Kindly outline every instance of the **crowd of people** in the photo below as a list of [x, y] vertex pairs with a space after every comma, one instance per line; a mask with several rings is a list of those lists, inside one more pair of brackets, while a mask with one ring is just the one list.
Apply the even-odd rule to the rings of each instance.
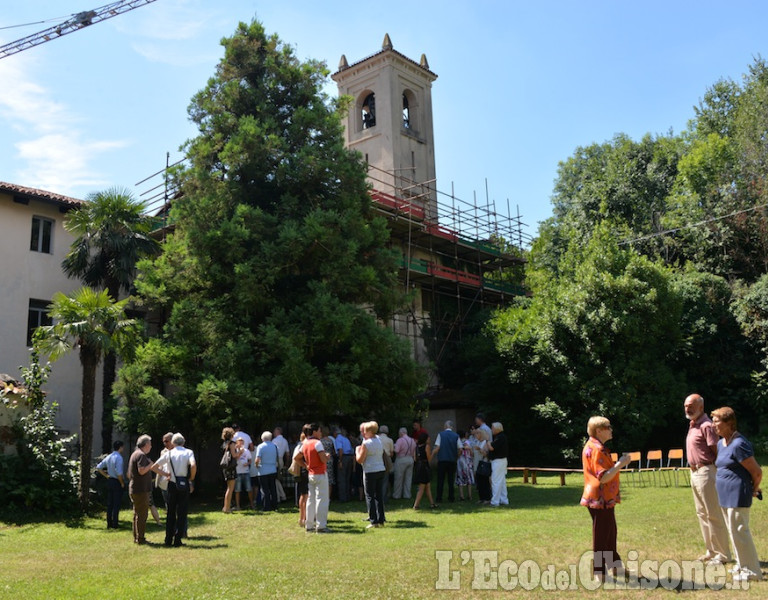
[[[197, 465], [193, 451], [184, 447], [185, 439], [182, 434], [169, 432], [163, 436], [164, 447], [157, 461], [152, 461], [149, 456], [152, 446], [151, 436], [140, 435], [128, 462], [127, 469], [124, 473], [122, 453], [125, 444], [117, 440], [113, 445], [113, 452], [102, 460], [95, 469], [108, 480], [107, 509], [107, 529], [118, 529], [118, 519], [126, 475], [128, 480], [128, 490], [133, 509], [132, 531], [134, 543], [141, 545], [148, 543], [145, 535], [148, 515], [151, 510], [157, 523], [161, 522], [152, 498], [153, 485], [161, 489], [167, 511], [164, 545], [178, 547], [183, 545], [182, 539], [187, 537], [187, 521], [190, 495], [194, 489], [194, 482], [197, 472]], [[153, 484], [152, 472], [157, 475]]]
[[[330, 429], [318, 423], [304, 424], [298, 438], [289, 442], [280, 427], [262, 433], [259, 445], [236, 424], [223, 428], [220, 465], [224, 484], [223, 513], [230, 513], [244, 509], [274, 511], [287, 496], [284, 486], [293, 485], [300, 525], [310, 532], [326, 533], [329, 506], [332, 499], [340, 503], [365, 500], [369, 529], [383, 527], [386, 521], [385, 507], [389, 499], [411, 499], [414, 485], [416, 489], [413, 509], [418, 510], [425, 494], [431, 508], [437, 508], [446, 494], [448, 502], [454, 502], [457, 488], [460, 501], [471, 501], [476, 487], [478, 503], [497, 507], [508, 504], [505, 477], [507, 465], [507, 441], [501, 424], [486, 425], [483, 414], [478, 414], [469, 430], [455, 432], [453, 421], [447, 421], [433, 443], [420, 421], [414, 421], [412, 431], [400, 427], [396, 441], [389, 437], [388, 427], [372, 421], [360, 423], [358, 435], [351, 436], [341, 427]], [[167, 511], [164, 545], [178, 547], [187, 536], [190, 493], [194, 492], [197, 464], [194, 453], [186, 448], [183, 434], [169, 432], [162, 437], [163, 448], [157, 461], [151, 461], [152, 439], [146, 435], [140, 436], [126, 468], [123, 459], [124, 443], [116, 440], [112, 452], [97, 465], [97, 471], [107, 479], [107, 528], [117, 529], [123, 491], [127, 487], [133, 509], [132, 529], [135, 544], [146, 544], [146, 524], [150, 510], [157, 524], [163, 524], [153, 500], [153, 488], [159, 489]], [[436, 469], [436, 498], [432, 493], [433, 473]], [[287, 470], [292, 474], [287, 480], [279, 476]]]
[[[448, 502], [455, 502], [457, 488], [460, 501], [472, 501], [474, 487], [478, 503], [495, 507], [509, 505], [506, 483], [508, 444], [502, 423], [487, 425], [483, 414], [478, 413], [470, 429], [455, 431], [453, 421], [446, 421], [434, 441], [417, 419], [410, 430], [400, 427], [397, 440], [390, 439], [388, 427], [371, 420], [360, 424], [358, 436], [351, 436], [342, 428], [330, 429], [316, 422], [303, 425], [298, 439], [289, 443], [280, 428], [263, 432], [258, 445], [236, 425], [222, 429], [222, 458], [220, 463], [225, 486], [223, 513], [241, 510], [246, 501], [248, 508], [274, 511], [287, 497], [279, 474], [287, 468], [294, 486], [300, 524], [307, 532], [327, 533], [330, 499], [345, 503], [353, 499], [366, 500], [367, 529], [379, 528], [385, 525], [388, 499], [410, 499], [416, 485], [413, 509], [418, 511], [425, 495], [430, 508], [438, 508], [445, 495]], [[762, 472], [751, 444], [737, 429], [736, 415], [730, 407], [717, 408], [707, 417], [702, 396], [694, 393], [685, 399], [684, 410], [689, 423], [686, 445], [694, 502], [706, 551], [697, 559], [710, 564], [735, 563], [730, 570], [735, 581], [762, 579], [760, 563], [748, 525], [753, 496], [761, 499]], [[127, 485], [133, 508], [133, 542], [144, 545], [148, 511], [161, 523], [152, 499], [152, 472], [167, 509], [164, 545], [179, 547], [187, 536], [189, 499], [198, 469], [193, 451], [186, 448], [183, 434], [170, 432], [162, 436], [164, 447], [156, 463], [148, 457], [152, 447], [150, 436], [141, 435], [124, 471], [122, 441], [114, 442], [113, 451], [97, 465], [97, 471], [107, 478], [107, 528], [116, 530], [123, 491]], [[620, 502], [620, 471], [631, 462], [628, 453], [614, 461], [606, 445], [613, 437], [613, 426], [605, 416], [593, 416], [587, 424], [588, 439], [582, 453], [584, 484], [581, 504], [588, 509], [592, 522], [593, 574], [600, 582], [624, 572], [622, 560], [617, 550], [617, 529], [614, 509]], [[436, 472], [436, 496], [432, 494], [433, 468]]]
[[[447, 421], [433, 443], [419, 421], [414, 421], [412, 430], [400, 427], [397, 440], [390, 439], [388, 426], [371, 421], [360, 424], [358, 435], [350, 436], [345, 429], [337, 427], [332, 430], [319, 423], [310, 423], [303, 426], [298, 439], [289, 443], [283, 436], [280, 428], [262, 434], [262, 444], [255, 448], [248, 435], [235, 426], [222, 430], [222, 472], [226, 485], [223, 512], [228, 513], [241, 508], [241, 497], [247, 493], [250, 509], [272, 510], [286, 497], [278, 474], [286, 467], [294, 476], [296, 503], [299, 509], [298, 524], [309, 531], [324, 533], [328, 531], [327, 522], [328, 507], [332, 499], [343, 504], [353, 499], [366, 502], [368, 529], [382, 527], [386, 521], [385, 504], [388, 499], [411, 499], [414, 483], [417, 487], [413, 508], [418, 510], [425, 493], [431, 508], [437, 508], [446, 493], [448, 502], [454, 502], [457, 487], [460, 501], [471, 501], [474, 487], [477, 491], [478, 503], [496, 506], [508, 505], [505, 479], [508, 447], [501, 423], [488, 427], [482, 414], [478, 414], [469, 430], [456, 432], [452, 421]], [[437, 498], [432, 495], [433, 467], [437, 469]]]
[[[738, 431], [735, 412], [729, 407], [722, 407], [712, 411], [711, 418], [704, 412], [704, 399], [698, 394], [692, 394], [684, 400], [684, 411], [689, 423], [686, 445], [694, 503], [706, 551], [696, 559], [712, 566], [734, 563], [729, 570], [735, 582], [762, 579], [761, 566], [749, 526], [750, 508], [754, 497], [762, 499], [761, 485], [762, 471], [755, 458], [752, 444]], [[624, 453], [615, 463], [606, 445], [613, 437], [613, 426], [605, 416], [595, 416], [589, 419], [587, 426], [588, 440], [582, 452], [584, 487], [581, 504], [588, 508], [592, 520], [593, 576], [599, 581], [605, 581], [609, 576], [622, 577], [626, 574], [622, 560], [617, 550], [617, 528], [614, 509], [621, 502], [619, 472], [631, 462], [630, 456]]]

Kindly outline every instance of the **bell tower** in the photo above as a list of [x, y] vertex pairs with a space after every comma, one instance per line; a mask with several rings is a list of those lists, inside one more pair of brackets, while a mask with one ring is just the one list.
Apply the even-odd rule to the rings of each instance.
[[428, 218], [436, 219], [435, 162], [431, 91], [432, 83], [438, 76], [430, 70], [424, 53], [418, 63], [395, 50], [387, 33], [380, 51], [352, 65], [348, 64], [346, 57], [342, 55], [337, 72], [331, 78], [338, 84], [339, 94], [350, 96], [352, 101], [345, 123], [346, 147], [359, 151], [369, 165], [369, 177], [374, 189], [421, 207]]

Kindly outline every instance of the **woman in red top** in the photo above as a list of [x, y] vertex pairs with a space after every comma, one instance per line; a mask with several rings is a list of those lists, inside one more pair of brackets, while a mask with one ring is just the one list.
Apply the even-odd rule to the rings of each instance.
[[612, 427], [609, 420], [604, 417], [596, 416], [589, 419], [587, 430], [589, 438], [582, 452], [582, 460], [585, 484], [581, 504], [587, 507], [591, 515], [593, 527], [593, 573], [596, 578], [604, 582], [607, 569], [612, 569], [614, 574], [623, 570], [621, 559], [617, 551], [617, 531], [614, 508], [620, 501], [619, 482], [619, 471], [630, 462], [629, 454], [624, 454], [615, 465], [604, 444], [612, 438]]

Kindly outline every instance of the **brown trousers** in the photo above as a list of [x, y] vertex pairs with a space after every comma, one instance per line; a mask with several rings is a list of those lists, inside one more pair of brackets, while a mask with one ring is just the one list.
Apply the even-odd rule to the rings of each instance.
[[594, 559], [593, 574], [603, 576], [612, 569], [623, 566], [621, 558], [617, 551], [617, 527], [615, 517], [614, 508], [598, 509], [588, 508], [592, 520], [593, 526], [592, 530], [593, 552]]
[[133, 505], [134, 512], [133, 517], [133, 534], [135, 543], [143, 543], [146, 541], [145, 537], [146, 525], [150, 503], [150, 492], [143, 492], [141, 493], [129, 494]]

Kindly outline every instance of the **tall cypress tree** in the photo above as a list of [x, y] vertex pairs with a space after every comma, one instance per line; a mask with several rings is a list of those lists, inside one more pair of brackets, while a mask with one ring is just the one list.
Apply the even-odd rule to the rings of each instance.
[[[222, 41], [226, 53], [206, 87], [194, 96], [188, 111], [200, 134], [186, 144], [190, 164], [178, 174], [183, 193], [171, 211], [176, 230], [158, 259], [143, 264], [137, 287], [146, 302], [164, 308], [168, 317], [161, 340], [151, 340], [139, 354], [139, 362], [123, 371], [122, 394], [147, 424], [162, 413], [196, 423], [198, 431], [233, 417], [245, 420], [305, 414], [314, 416], [361, 415], [407, 408], [423, 382], [421, 372], [410, 356], [408, 345], [382, 323], [403, 304], [404, 296], [396, 290], [396, 256], [389, 248], [385, 221], [372, 213], [364, 162], [344, 146], [340, 113], [346, 109], [345, 100], [332, 101], [320, 90], [328, 74], [323, 62], [297, 60], [292, 49], [255, 22], [240, 25], [233, 36]], [[161, 395], [155, 390], [160, 379], [170, 380], [172, 393]]]

